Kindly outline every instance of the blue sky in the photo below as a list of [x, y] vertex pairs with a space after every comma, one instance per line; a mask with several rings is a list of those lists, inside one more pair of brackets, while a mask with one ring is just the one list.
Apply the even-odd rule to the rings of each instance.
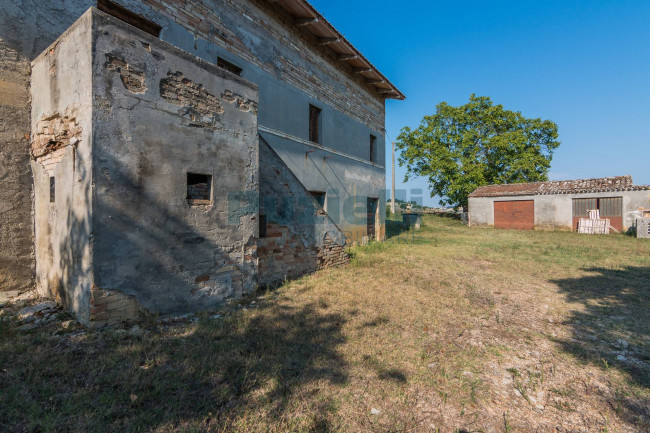
[[[384, 0], [310, 0], [313, 5], [407, 96], [407, 101], [387, 101], [387, 136], [394, 140], [403, 126], [416, 127], [424, 115], [432, 114], [437, 103], [444, 101], [454, 105], [464, 104], [472, 93], [491, 97], [493, 101], [528, 117], [539, 117], [557, 122], [562, 144], [554, 156], [550, 177], [555, 180], [626, 175], [632, 175], [636, 184], [650, 184], [650, 1], [547, 0], [541, 1], [462, 1], [408, 0], [400, 2]], [[404, 169], [397, 168], [398, 189], [424, 188], [424, 204], [437, 205], [437, 199], [430, 199], [426, 181], [419, 179], [403, 184]], [[390, 164], [388, 160], [387, 187], [390, 183]]]

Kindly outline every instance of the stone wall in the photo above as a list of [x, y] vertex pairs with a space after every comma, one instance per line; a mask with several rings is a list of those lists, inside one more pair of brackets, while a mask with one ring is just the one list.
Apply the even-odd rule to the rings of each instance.
[[258, 240], [259, 276], [258, 280], [261, 285], [274, 285], [286, 279], [292, 279], [324, 268], [345, 265], [349, 260], [345, 247], [345, 236], [267, 143], [261, 139], [260, 144], [260, 159], [265, 162], [260, 168], [260, 216], [262, 223], [266, 222], [266, 227], [259, 230], [267, 233]]

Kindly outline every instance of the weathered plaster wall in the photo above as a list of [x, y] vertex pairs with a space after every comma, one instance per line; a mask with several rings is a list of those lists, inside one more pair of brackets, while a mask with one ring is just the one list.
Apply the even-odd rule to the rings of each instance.
[[628, 228], [634, 226], [636, 218], [642, 217], [642, 210], [650, 208], [650, 191], [616, 191], [612, 192], [579, 194], [545, 195], [504, 197], [469, 197], [469, 217], [471, 226], [494, 226], [494, 202], [512, 200], [534, 200], [535, 206], [535, 226], [542, 228], [555, 228], [571, 230], [572, 226], [572, 200], [578, 198], [590, 198], [623, 197], [623, 227]]
[[33, 185], [30, 157], [31, 102], [30, 93], [30, 63], [95, 2], [86, 0], [68, 0], [64, 2], [46, 2], [34, 0], [4, 0], [0, 9], [0, 181], [3, 187], [0, 191], [0, 267], [0, 290], [20, 290], [32, 288], [34, 284], [35, 266], [33, 210]]
[[286, 279], [290, 279], [313, 272], [319, 269], [347, 264], [349, 260], [345, 248], [345, 236], [287, 167], [282, 160], [265, 141], [260, 141], [260, 160], [265, 162], [260, 166], [260, 215], [266, 216], [266, 236], [258, 241], [259, 269], [259, 284], [264, 285], [273, 285]]
[[[116, 0], [120, 4], [162, 26], [161, 39], [214, 64], [218, 55], [244, 67], [243, 77], [260, 85], [259, 124], [305, 139], [308, 135], [308, 105], [312, 103], [322, 108], [323, 145], [365, 159], [369, 159], [369, 134], [377, 135], [377, 168], [384, 170], [384, 101], [351, 70], [341, 70], [341, 65], [326, 48], [317, 46], [285, 17], [274, 12], [268, 2], [261, 0], [198, 1]], [[32, 181], [29, 166], [29, 63], [67, 29], [85, 11], [97, 2], [93, 0], [73, 0], [44, 2], [36, 0], [6, 0], [0, 9], [0, 160], [0, 178], [5, 186], [0, 193], [0, 216], [3, 221], [0, 231], [0, 290], [31, 287], [34, 262], [31, 216], [32, 212]], [[301, 177], [302, 182], [308, 177], [316, 190], [323, 190], [342, 179], [346, 190], [355, 190], [354, 183], [338, 175], [312, 172]], [[340, 162], [351, 174], [358, 170], [359, 162], [350, 159]], [[381, 187], [367, 194], [374, 197], [384, 194], [384, 180]], [[363, 225], [345, 229], [363, 235]], [[293, 145], [306, 152], [309, 148], [295, 141]]]
[[[53, 45], [34, 61], [32, 69], [32, 135], [31, 152], [34, 181], [36, 256], [36, 284], [39, 295], [53, 298], [67, 305], [83, 323], [89, 319], [89, 302], [92, 283], [91, 248], [91, 202], [92, 96], [90, 35], [91, 21], [88, 15], [81, 18]], [[50, 178], [54, 179], [54, 201], [51, 200]]]
[[[96, 288], [132, 295], [144, 309], [162, 313], [179, 313], [213, 308], [228, 297], [236, 297], [255, 289], [257, 269], [256, 246], [257, 227], [256, 206], [249, 209], [232, 202], [233, 194], [243, 193], [257, 197], [258, 191], [257, 87], [243, 79], [202, 61], [98, 11], [94, 11], [93, 91], [94, 133], [93, 174], [95, 186], [93, 204], [94, 264]], [[187, 201], [187, 172], [212, 175], [212, 204], [191, 206]], [[112, 320], [109, 314], [101, 316], [97, 320]]]
[[31, 203], [32, 181], [29, 166], [29, 133], [30, 129], [29, 82], [29, 61], [0, 37], [0, 185], [0, 218], [2, 222], [0, 226], [0, 290], [25, 290], [33, 284], [33, 232]]

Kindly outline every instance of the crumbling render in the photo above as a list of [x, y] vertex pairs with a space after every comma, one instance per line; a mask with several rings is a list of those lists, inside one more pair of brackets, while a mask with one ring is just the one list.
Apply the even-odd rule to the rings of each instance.
[[188, 121], [189, 126], [205, 128], [216, 130], [223, 129], [220, 120], [220, 115], [224, 113], [224, 109], [218, 97], [206, 91], [202, 84], [198, 84], [184, 77], [183, 73], [179, 72], [168, 72], [167, 77], [160, 81], [160, 91], [161, 97], [173, 104], [183, 107], [179, 114]]
[[37, 123], [36, 130], [32, 137], [31, 150], [32, 158], [43, 165], [46, 170], [51, 174], [54, 166], [60, 161], [65, 151], [66, 147], [76, 145], [80, 138], [82, 132], [81, 128], [76, 122], [76, 118], [74, 114], [68, 113], [62, 117], [58, 112], [49, 116], [45, 116]]
[[238, 109], [244, 112], [252, 112], [257, 115], [257, 110], [258, 106], [256, 102], [245, 98], [240, 95], [234, 93], [231, 91], [227, 90], [222, 94], [222, 98], [225, 102], [232, 103], [236, 103]]
[[133, 68], [123, 59], [111, 54], [106, 54], [106, 69], [112, 71], [116, 71], [120, 76], [122, 82], [127, 90], [133, 93], [142, 94], [146, 92], [147, 88], [145, 84], [145, 75], [144, 73]]
[[236, 105], [241, 112], [251, 112], [257, 115], [258, 103], [228, 90], [224, 91], [220, 98], [206, 91], [203, 85], [184, 77], [183, 72], [168, 72], [167, 77], [161, 80], [160, 85], [161, 97], [173, 104], [183, 107], [179, 114], [187, 120], [189, 126], [207, 128], [214, 130], [222, 129], [220, 117], [224, 112], [223, 102]]

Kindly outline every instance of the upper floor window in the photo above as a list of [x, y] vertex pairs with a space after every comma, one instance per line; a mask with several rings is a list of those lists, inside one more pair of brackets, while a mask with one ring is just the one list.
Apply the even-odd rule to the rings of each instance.
[[373, 135], [370, 135], [369, 158], [370, 162], [376, 163], [376, 145], [377, 137]]
[[159, 37], [162, 27], [154, 22], [134, 13], [120, 5], [108, 0], [97, 0], [97, 8], [102, 11], [119, 19], [139, 29], [156, 37]]
[[321, 143], [320, 127], [321, 125], [321, 114], [322, 110], [320, 108], [310, 105], [309, 108], [309, 140], [315, 143]]
[[228, 71], [237, 75], [241, 75], [241, 74], [243, 70], [242, 68], [218, 56], [217, 61], [217, 66]]

